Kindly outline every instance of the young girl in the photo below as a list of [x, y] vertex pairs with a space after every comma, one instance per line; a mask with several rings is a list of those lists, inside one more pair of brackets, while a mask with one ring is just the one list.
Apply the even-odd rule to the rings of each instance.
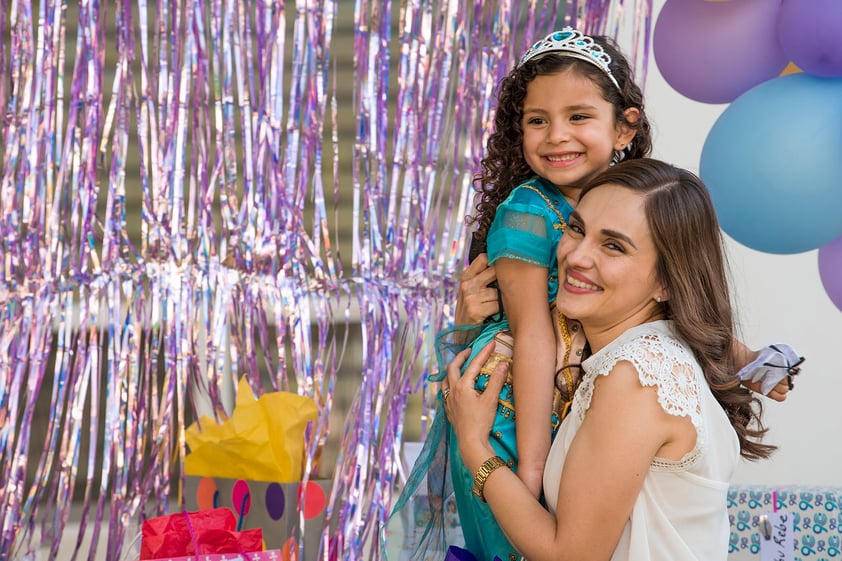
[[[582, 185], [617, 161], [647, 156], [651, 148], [650, 126], [645, 114], [641, 89], [633, 82], [631, 67], [610, 39], [587, 37], [570, 27], [553, 33], [529, 49], [499, 87], [494, 131], [488, 142], [488, 153], [482, 162], [476, 236], [487, 243], [489, 259], [495, 266], [504, 313], [495, 321], [486, 322], [470, 342], [476, 353], [499, 333], [510, 331], [514, 341], [512, 383], [503, 389], [493, 433], [496, 451], [524, 482], [536, 498], [540, 496], [543, 469], [550, 445], [552, 428], [557, 427], [560, 411], [552, 411], [556, 384], [556, 347], [554, 324], [559, 318], [552, 308], [558, 287], [556, 249]], [[400, 511], [426, 475], [431, 501], [430, 524], [412, 559], [441, 558], [446, 545], [438, 510], [453, 490], [467, 548], [478, 559], [518, 559], [518, 554], [501, 531], [487, 505], [472, 494], [474, 474], [466, 469], [458, 453], [457, 443], [442, 414], [438, 414], [393, 514]], [[478, 390], [487, 382], [487, 375], [478, 377]], [[513, 402], [518, 404], [515, 423]]]
[[509, 329], [514, 339], [513, 391], [515, 403], [529, 404], [517, 410], [517, 474], [537, 498], [540, 494], [543, 466], [550, 443], [550, 433], [545, 430], [551, 411], [556, 372], [553, 304], [558, 285], [554, 252], [582, 185], [617, 160], [647, 156], [651, 146], [649, 124], [644, 112], [642, 94], [631, 78], [631, 68], [617, 49], [604, 37], [595, 41], [568, 27], [534, 44], [500, 86], [494, 133], [489, 139], [487, 156], [483, 159], [475, 239], [486, 241], [490, 261], [495, 265], [504, 314], [502, 320], [488, 324], [472, 345], [477, 351], [499, 331]]
[[[499, 331], [510, 329], [513, 339], [512, 383], [502, 392], [512, 396], [515, 407], [501, 406], [492, 432], [498, 451], [536, 498], [540, 497], [543, 468], [550, 447], [554, 391], [556, 387], [556, 347], [554, 323], [560, 319], [552, 310], [558, 288], [556, 248], [582, 186], [617, 160], [647, 156], [651, 148], [650, 126], [644, 111], [642, 92], [632, 79], [630, 64], [607, 38], [592, 39], [568, 27], [547, 37], [530, 48], [500, 86], [494, 133], [489, 139], [487, 156], [482, 160], [476, 238], [486, 241], [489, 259], [495, 266], [504, 313], [500, 321], [487, 324], [471, 346], [477, 353]], [[472, 494], [473, 474], [463, 466], [452, 432], [449, 447], [454, 489], [467, 548], [479, 559], [517, 559], [517, 553], [502, 533], [487, 506]]]

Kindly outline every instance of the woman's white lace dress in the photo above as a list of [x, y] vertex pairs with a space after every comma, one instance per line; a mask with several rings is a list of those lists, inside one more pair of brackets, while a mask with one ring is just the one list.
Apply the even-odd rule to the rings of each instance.
[[702, 561], [727, 560], [729, 525], [726, 500], [729, 482], [739, 459], [738, 438], [725, 413], [710, 391], [700, 368], [691, 351], [673, 334], [670, 321], [656, 321], [632, 328], [583, 363], [585, 373], [573, 401], [571, 412], [562, 424], [549, 454], [544, 477], [544, 489], [550, 509], [555, 512], [565, 456], [589, 408], [596, 376], [609, 374], [617, 361], [629, 361], [638, 371], [641, 385], [657, 387], [659, 402], [667, 413], [689, 417], [697, 431], [696, 447], [679, 461], [654, 458], [611, 561], [697, 560]]

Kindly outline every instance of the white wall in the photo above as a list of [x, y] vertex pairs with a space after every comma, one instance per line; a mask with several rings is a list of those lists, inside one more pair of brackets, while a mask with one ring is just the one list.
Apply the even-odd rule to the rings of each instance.
[[[824, 291], [819, 276], [816, 250], [800, 254], [784, 256], [756, 252], [728, 238], [728, 246], [737, 316], [743, 341], [752, 348], [759, 348], [769, 343], [784, 342], [791, 344], [807, 359], [788, 399], [783, 403], [765, 400], [765, 418], [770, 430], [767, 441], [778, 445], [781, 449], [770, 459], [759, 462], [742, 462], [734, 482], [774, 485], [842, 486], [842, 413], [839, 403], [842, 398], [842, 311], [836, 308]], [[690, 100], [672, 89], [662, 78], [651, 54], [651, 61], [645, 91], [647, 110], [655, 130], [653, 156], [698, 173], [701, 151], [709, 130], [726, 105], [707, 105]], [[791, 222], [782, 222], [781, 227], [797, 228], [798, 217], [793, 217]], [[655, 14], [659, 11], [665, 0], [655, 0]], [[774, 149], [774, 138], [769, 138], [770, 149]]]

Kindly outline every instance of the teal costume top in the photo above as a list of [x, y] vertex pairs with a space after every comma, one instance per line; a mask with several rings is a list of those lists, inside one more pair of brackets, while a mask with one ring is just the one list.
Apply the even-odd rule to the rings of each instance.
[[[387, 539], [404, 539], [401, 559], [444, 559], [448, 545], [462, 545], [449, 527], [445, 504], [455, 499], [464, 540], [464, 546], [480, 561], [492, 561], [496, 555], [503, 561], [517, 560], [519, 556], [497, 524], [489, 507], [472, 494], [473, 475], [464, 465], [459, 454], [455, 435], [443, 410], [439, 407], [422, 449], [391, 515]], [[572, 208], [558, 189], [539, 177], [533, 177], [513, 190], [507, 199], [499, 205], [487, 236], [488, 261], [493, 264], [499, 258], [510, 258], [547, 268], [549, 301], [554, 302], [558, 289], [556, 249]], [[466, 364], [500, 331], [510, 329], [505, 313], [500, 321], [443, 331], [436, 339], [440, 376], [437, 381], [445, 376], [447, 365], [456, 353], [469, 346], [474, 350]], [[492, 431], [492, 446], [513, 470], [517, 470], [517, 453], [512, 409], [499, 405]], [[506, 384], [501, 391], [501, 403], [513, 403], [511, 384]], [[427, 500], [413, 497], [426, 476]], [[469, 343], [460, 345], [452, 342], [456, 333]], [[478, 389], [484, 389], [487, 378], [480, 377]], [[548, 419], [548, 430], [558, 423], [557, 419]], [[419, 503], [430, 510], [418, 515]], [[403, 521], [404, 531], [397, 530]], [[469, 330], [474, 337], [464, 335]]]

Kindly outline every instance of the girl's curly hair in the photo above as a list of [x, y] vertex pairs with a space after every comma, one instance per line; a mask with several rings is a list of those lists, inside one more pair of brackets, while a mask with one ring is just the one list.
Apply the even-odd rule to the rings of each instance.
[[[610, 66], [613, 75], [622, 90], [617, 88], [603, 71], [593, 64], [563, 55], [550, 53], [527, 62], [523, 65], [515, 68], [500, 82], [495, 119], [495, 130], [488, 139], [486, 156], [481, 160], [481, 171], [474, 179], [480, 193], [480, 199], [476, 206], [477, 214], [468, 221], [477, 224], [475, 237], [484, 240], [495, 215], [497, 207], [511, 192], [514, 188], [534, 174], [526, 162], [522, 150], [523, 132], [521, 127], [522, 111], [528, 84], [538, 76], [555, 74], [570, 69], [591, 80], [600, 88], [603, 98], [615, 107], [615, 121], [637, 131], [633, 140], [625, 152], [624, 159], [633, 159], [645, 157], [651, 152], [651, 127], [645, 112], [642, 92], [634, 81], [632, 68], [613, 40], [604, 36], [592, 37], [612, 59]], [[641, 117], [633, 123], [625, 119], [624, 110], [637, 107]]]

